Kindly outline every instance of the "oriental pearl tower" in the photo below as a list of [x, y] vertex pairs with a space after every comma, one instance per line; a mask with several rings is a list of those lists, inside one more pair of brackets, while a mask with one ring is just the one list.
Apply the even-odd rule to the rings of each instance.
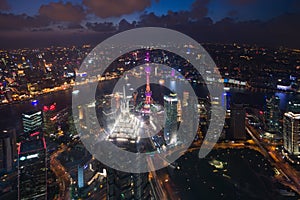
[[145, 98], [144, 107], [143, 109], [144, 113], [150, 113], [150, 109], [152, 101], [152, 92], [150, 86], [150, 76], [151, 68], [148, 63], [149, 63], [150, 59], [150, 55], [148, 51], [146, 54], [146, 56], [145, 60], [148, 62], [146, 68], [145, 67], [146, 79], [146, 83]]
[[146, 86], [144, 94], [145, 94], [145, 99], [136, 104], [135, 110], [136, 112], [141, 113], [141, 114], [145, 120], [149, 120], [151, 114], [154, 114], [162, 110], [162, 107], [158, 104], [155, 103], [152, 97], [152, 92], [150, 86], [150, 75], [151, 71], [150, 60], [150, 53], [148, 52], [147, 51], [145, 59], [146, 63], [145, 71], [146, 79]]
[[135, 112], [141, 114], [138, 116], [140, 116], [144, 123], [143, 124], [143, 130], [146, 131], [144, 134], [147, 132], [147, 138], [149, 135], [148, 133], [150, 129], [151, 131], [156, 133], [159, 129], [160, 131], [163, 126], [161, 123], [163, 122], [163, 116], [161, 111], [163, 111], [163, 107], [159, 104], [156, 103], [152, 97], [152, 93], [150, 85], [151, 64], [150, 61], [150, 54], [151, 53], [147, 52], [145, 58], [145, 68], [144, 68], [146, 79], [146, 84], [144, 92], [144, 96], [143, 95], [140, 97], [144, 97], [137, 103], [135, 107]]
[[[145, 68], [146, 78], [146, 84], [145, 97], [146, 95], [145, 103], [147, 104], [151, 104], [152, 92], [150, 88], [150, 76], [151, 68], [149, 65]], [[149, 61], [149, 53], [147, 53], [146, 58], [147, 61]]]

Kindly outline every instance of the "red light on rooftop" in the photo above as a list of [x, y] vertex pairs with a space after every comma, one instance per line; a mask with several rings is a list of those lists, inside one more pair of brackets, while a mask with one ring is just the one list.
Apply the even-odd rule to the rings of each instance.
[[263, 115], [265, 113], [263, 111], [259, 111], [259, 114]]
[[50, 109], [46, 106], [43, 106], [43, 111], [48, 111]]
[[56, 109], [56, 105], [54, 104], [52, 104], [49, 109], [52, 111]]

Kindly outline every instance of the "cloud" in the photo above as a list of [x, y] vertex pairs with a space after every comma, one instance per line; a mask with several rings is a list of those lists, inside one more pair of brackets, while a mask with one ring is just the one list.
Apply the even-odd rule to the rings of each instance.
[[[283, 46], [299, 48], [300, 42], [298, 34], [300, 31], [299, 21], [300, 17], [300, 13], [286, 14], [264, 22], [259, 20], [245, 21], [240, 21], [234, 20], [236, 13], [235, 9], [229, 13], [229, 17], [215, 23], [207, 15], [207, 5], [210, 0], [196, 0], [192, 6], [190, 11], [169, 12], [163, 16], [158, 16], [153, 13], [144, 13], [137, 22], [129, 22], [124, 19], [116, 25], [110, 22], [98, 23], [87, 22], [83, 27], [79, 23], [83, 17], [72, 18], [72, 19], [59, 16], [56, 18], [41, 14], [37, 16], [17, 15], [0, 13], [0, 42], [3, 47], [7, 46], [18, 45], [29, 46], [33, 45], [40, 46], [48, 44], [61, 44], [72, 43], [77, 44], [92, 41], [98, 44], [103, 39], [119, 31], [125, 30], [136, 27], [140, 27], [153, 26], [170, 28], [186, 34], [200, 42], [211, 42], [230, 43], [234, 42], [272, 46]], [[59, 3], [54, 3], [63, 5], [69, 9], [68, 4]], [[53, 14], [59, 11], [54, 9]], [[49, 41], [45, 41], [47, 38], [48, 35]], [[83, 9], [75, 7], [81, 11]], [[18, 31], [20, 30], [30, 30], [28, 31]], [[69, 4], [73, 8], [73, 4]], [[79, 15], [77, 13], [72, 15]], [[86, 36], [81, 38], [79, 36]], [[31, 42], [35, 40], [38, 42]]]
[[246, 5], [251, 4], [256, 2], [258, 0], [228, 0], [229, 3], [233, 5], [238, 5], [238, 6], [242, 5]]
[[89, 12], [94, 14], [99, 17], [104, 18], [115, 17], [119, 17], [126, 14], [131, 14], [135, 12], [139, 12], [143, 10], [151, 5], [151, 0], [83, 0], [83, 4], [87, 7]]
[[195, 20], [190, 20], [191, 12], [178, 12], [180, 13], [169, 12], [168, 15], [158, 16], [152, 13], [142, 15], [138, 25], [140, 27], [152, 26], [163, 27], [174, 29], [186, 34], [200, 42], [217, 42], [230, 43], [234, 42], [241, 43], [255, 44], [279, 47], [277, 46], [300, 47], [300, 42], [298, 34], [300, 31], [300, 26], [296, 25], [299, 23], [300, 14], [286, 14], [275, 18], [266, 22], [258, 21], [260, 20], [244, 21], [237, 21], [231, 18], [226, 18], [215, 23], [210, 18], [206, 17]]
[[235, 17], [240, 13], [236, 10], [232, 10], [228, 12], [228, 16], [231, 17]]
[[25, 15], [25, 14], [20, 15], [8, 14], [0, 13], [0, 30], [19, 30], [35, 28], [40, 27], [45, 27], [51, 24], [51, 21], [47, 18], [40, 16], [33, 16], [33, 17]]
[[39, 10], [39, 13], [41, 16], [45, 16], [52, 20], [56, 21], [73, 22], [79, 22], [83, 20], [84, 19], [86, 15], [84, 10], [82, 6], [78, 5], [73, 5], [72, 3], [68, 2], [64, 4], [63, 2], [52, 2], [46, 5], [42, 5]]
[[92, 23], [88, 22], [86, 25], [86, 27], [90, 30], [97, 32], [115, 32], [116, 30], [116, 28], [113, 23], [109, 22], [99, 23]]
[[191, 15], [192, 17], [198, 19], [200, 19], [204, 17], [208, 14], [208, 10], [207, 6], [210, 1], [211, 0], [197, 0], [192, 4]]
[[5, 0], [0, 0], [0, 10], [6, 11], [11, 9], [10, 8], [10, 7], [7, 1]]
[[134, 28], [135, 28], [136, 24], [136, 23], [135, 21], [131, 23], [129, 23], [126, 19], [122, 19], [119, 23], [118, 26], [118, 30], [121, 31], [128, 30]]

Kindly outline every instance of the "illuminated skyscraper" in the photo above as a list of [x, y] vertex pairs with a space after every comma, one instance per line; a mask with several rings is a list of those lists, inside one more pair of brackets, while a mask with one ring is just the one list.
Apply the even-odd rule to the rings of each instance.
[[188, 98], [186, 104], [183, 104], [182, 109], [182, 120], [184, 124], [184, 128], [183, 129], [184, 135], [178, 134], [177, 135], [178, 138], [177, 139], [182, 142], [186, 142], [186, 138], [188, 138], [192, 136], [194, 136], [197, 131], [199, 123], [199, 115], [197, 105], [198, 101], [194, 98]]
[[289, 101], [287, 107], [287, 112], [300, 113], [300, 101], [298, 100], [291, 100], [293, 101]]
[[270, 131], [279, 131], [280, 110], [280, 100], [278, 96], [272, 96], [271, 98], [267, 99], [266, 100], [266, 107], [265, 116], [267, 128]]
[[84, 165], [78, 165], [78, 171], [77, 176], [78, 174], [77, 180], [78, 184], [78, 188], [83, 188], [84, 186]]
[[237, 140], [242, 140], [246, 139], [245, 124], [245, 111], [242, 104], [236, 104], [231, 107], [231, 117], [230, 130], [232, 135], [232, 139]]
[[293, 155], [300, 155], [300, 114], [296, 114], [292, 112], [289, 112], [284, 114], [283, 125], [283, 131], [284, 147], [286, 151]]
[[178, 101], [177, 94], [173, 93], [169, 94], [171, 95], [165, 95], [164, 98], [164, 102], [165, 118], [164, 123], [165, 121], [164, 132], [164, 137], [167, 145], [168, 144], [172, 144], [176, 143], [177, 139], [177, 105]]
[[121, 172], [113, 169], [109, 169], [108, 172], [108, 192], [107, 197], [108, 195], [108, 200], [131, 199], [136, 200], [142, 200], [151, 199], [150, 191], [150, 187], [148, 179], [148, 173], [136, 174]]
[[146, 88], [145, 95], [146, 97], [145, 102], [146, 104], [150, 104], [151, 103], [152, 93], [151, 89], [150, 88], [150, 77], [151, 67], [149, 66], [147, 66], [145, 70], [146, 74]]
[[21, 142], [21, 143], [18, 149], [18, 200], [31, 200], [33, 199], [38, 200], [43, 200], [47, 199], [47, 174], [46, 143], [44, 138], [36, 139], [28, 141]]
[[46, 136], [50, 136], [51, 134], [55, 134], [57, 132], [56, 121], [56, 103], [54, 103], [50, 105], [44, 105], [43, 108], [43, 112], [44, 128], [44, 132]]
[[4, 171], [3, 170], [7, 172], [11, 171], [13, 169], [14, 159], [16, 155], [16, 130], [14, 129], [5, 129], [7, 130], [2, 130], [0, 133], [0, 171]]
[[23, 129], [24, 133], [29, 133], [33, 132], [42, 128], [43, 119], [42, 116], [42, 112], [40, 111], [32, 111], [34, 112], [23, 113], [22, 116]]

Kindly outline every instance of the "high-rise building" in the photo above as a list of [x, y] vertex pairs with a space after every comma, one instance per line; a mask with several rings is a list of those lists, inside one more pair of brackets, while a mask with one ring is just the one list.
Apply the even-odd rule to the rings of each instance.
[[16, 130], [12, 128], [13, 129], [8, 129], [0, 131], [0, 171], [10, 172], [13, 168], [14, 163], [14, 159], [16, 156], [16, 148], [17, 150], [16, 143]]
[[165, 118], [164, 123], [165, 121], [164, 132], [164, 137], [167, 145], [168, 144], [175, 144], [177, 141], [177, 107], [178, 101], [177, 94], [173, 93], [164, 96], [164, 106]]
[[28, 200], [37, 199], [35, 200], [47, 199], [47, 160], [46, 147], [46, 143], [44, 138], [39, 138], [41, 139], [37, 139], [26, 141], [21, 142], [18, 148], [18, 200]]
[[[183, 133], [181, 134], [182, 133], [177, 134], [177, 140], [181, 142], [187, 142], [189, 138], [194, 136], [198, 129], [199, 123], [199, 115], [197, 106], [198, 104], [197, 99], [193, 98], [188, 98], [186, 104], [183, 104], [182, 109], [182, 121], [183, 123], [179, 125], [184, 125], [183, 128]], [[198, 135], [197, 138], [199, 137]]]
[[231, 93], [229, 92], [224, 92], [221, 98], [221, 102], [224, 109], [226, 110], [230, 110], [231, 97]]
[[43, 107], [43, 111], [44, 131], [45, 135], [50, 136], [54, 135], [57, 131], [56, 122], [56, 103], [55, 103], [48, 105], [44, 105]]
[[136, 174], [121, 172], [113, 169], [109, 169], [108, 172], [108, 193], [107, 195], [109, 200], [127, 199], [142, 200], [151, 199], [150, 191], [150, 187], [148, 179], [148, 173], [144, 173]]
[[84, 165], [78, 165], [78, 166], [77, 170], [78, 168], [77, 177], [78, 175], [77, 180], [78, 184], [78, 188], [83, 188], [84, 186]]
[[230, 125], [230, 129], [232, 137], [232, 139], [237, 140], [242, 140], [246, 139], [245, 124], [245, 111], [242, 104], [235, 104], [231, 106], [231, 114]]
[[[125, 199], [142, 200], [146, 200], [151, 199], [151, 188], [149, 180], [149, 173], [129, 173], [116, 170], [117, 169], [107, 168], [107, 200], [120, 200]], [[120, 148], [127, 151], [136, 152], [140, 152], [139, 145], [138, 141], [134, 143], [130, 142], [118, 142], [118, 140], [123, 138], [117, 138], [115, 144]], [[120, 158], [118, 165], [125, 167], [129, 167], [133, 163], [128, 162], [128, 158], [125, 156]], [[131, 161], [135, 163], [135, 166], [138, 170], [139, 166], [139, 161], [138, 159], [134, 161]], [[108, 153], [106, 156], [113, 158], [116, 155], [112, 153]]]
[[22, 116], [23, 129], [24, 133], [29, 133], [33, 132], [42, 128], [43, 119], [42, 116], [42, 112], [40, 111], [33, 111], [31, 112], [23, 113]]
[[300, 101], [298, 100], [291, 100], [293, 101], [289, 101], [287, 107], [287, 112], [300, 113]]
[[283, 131], [284, 147], [286, 151], [288, 151], [289, 154], [296, 155], [300, 155], [300, 114], [296, 114], [292, 112], [288, 112], [284, 114], [283, 125]]
[[267, 98], [266, 101], [266, 105], [265, 118], [267, 129], [270, 131], [279, 131], [280, 127], [279, 121], [280, 119], [280, 98], [277, 96], [272, 96], [271, 98]]
[[[151, 199], [151, 189], [149, 181], [149, 173], [130, 173], [119, 171], [108, 167], [107, 172], [107, 184], [108, 188], [107, 193], [107, 199], [110, 200], [130, 199], [137, 200], [146, 200]], [[137, 148], [138, 143], [130, 143], [123, 147], [124, 150], [135, 152], [140, 152]], [[131, 165], [131, 163], [128, 163], [128, 158], [122, 157], [119, 164], [122, 165]], [[135, 162], [135, 167], [138, 168], [139, 166], [139, 162], [138, 158]], [[115, 156], [114, 154], [110, 154], [107, 156], [111, 157]]]

